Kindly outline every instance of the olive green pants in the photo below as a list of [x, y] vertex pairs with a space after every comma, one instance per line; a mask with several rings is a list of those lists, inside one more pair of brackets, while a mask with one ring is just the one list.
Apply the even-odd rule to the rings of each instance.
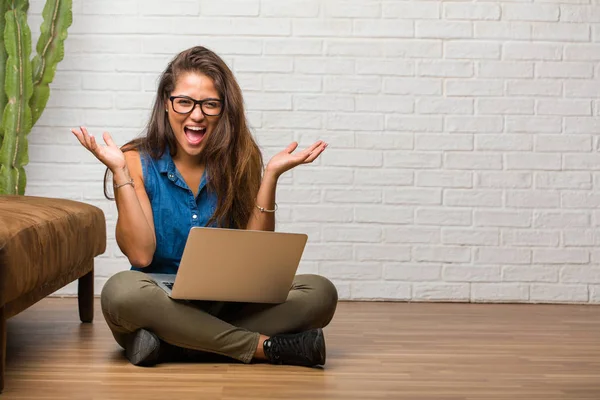
[[101, 293], [101, 302], [103, 314], [116, 341], [124, 348], [131, 333], [141, 328], [150, 330], [166, 343], [179, 347], [223, 355], [247, 363], [251, 361], [257, 347], [260, 334], [270, 336], [281, 333], [292, 333], [325, 326], [332, 320], [337, 304], [338, 297], [336, 287], [326, 278], [316, 275], [297, 275], [285, 303], [273, 305], [244, 303], [185, 301], [173, 300], [151, 279], [144, 272], [134, 271], [124, 271], [116, 274], [107, 281]]

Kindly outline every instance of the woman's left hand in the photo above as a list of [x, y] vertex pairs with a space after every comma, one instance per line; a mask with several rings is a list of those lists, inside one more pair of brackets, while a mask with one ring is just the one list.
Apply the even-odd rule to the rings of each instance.
[[285, 172], [301, 164], [311, 163], [313, 161], [324, 151], [328, 144], [320, 140], [302, 151], [294, 154], [291, 153], [298, 147], [298, 143], [296, 142], [291, 143], [286, 149], [273, 156], [267, 165], [266, 170], [268, 173], [272, 173], [277, 178]]

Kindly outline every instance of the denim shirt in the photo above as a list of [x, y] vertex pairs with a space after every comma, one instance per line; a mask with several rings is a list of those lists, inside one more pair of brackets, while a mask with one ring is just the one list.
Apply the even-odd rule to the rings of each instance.
[[[155, 160], [141, 151], [140, 155], [145, 189], [149, 198], [153, 214], [156, 238], [156, 249], [151, 264], [143, 268], [131, 267], [131, 269], [150, 273], [176, 274], [183, 254], [189, 232], [192, 227], [205, 226], [217, 207], [217, 198], [216, 193], [208, 191], [206, 183], [206, 172], [202, 175], [197, 197], [190, 189], [177, 169], [167, 147], [161, 159]], [[211, 224], [214, 228], [217, 224]]]

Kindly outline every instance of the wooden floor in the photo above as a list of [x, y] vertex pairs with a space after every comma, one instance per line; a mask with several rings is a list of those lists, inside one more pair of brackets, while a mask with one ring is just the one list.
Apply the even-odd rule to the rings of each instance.
[[1, 399], [162, 399], [395, 399], [468, 400], [491, 399], [570, 399], [600, 399], [600, 306], [389, 303], [341, 303], [333, 322], [326, 330], [328, 360], [324, 370], [262, 364], [248, 365], [232, 363], [182, 363], [162, 364], [153, 368], [139, 368], [128, 364], [112, 337], [96, 304], [96, 318], [94, 324], [79, 324], [76, 301], [72, 299], [47, 299], [8, 321], [7, 383]]

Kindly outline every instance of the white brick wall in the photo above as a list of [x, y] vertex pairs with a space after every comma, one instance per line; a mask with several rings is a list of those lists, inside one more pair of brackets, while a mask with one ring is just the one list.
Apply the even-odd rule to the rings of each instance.
[[[102, 197], [102, 167], [77, 144], [68, 129], [85, 124], [94, 132], [109, 130], [120, 144], [140, 133], [147, 119], [158, 75], [172, 55], [195, 44], [210, 46], [232, 67], [244, 90], [250, 122], [267, 158], [295, 139], [304, 147], [320, 137], [331, 144], [315, 165], [302, 167], [282, 177], [278, 193], [278, 229], [308, 233], [310, 237], [300, 271], [324, 274], [335, 282], [342, 298], [429, 301], [524, 302], [600, 302], [600, 252], [593, 248], [600, 243], [600, 196], [594, 191], [600, 187], [600, 100], [600, 4], [595, 0], [462, 1], [316, 0], [172, 1], [146, 0], [74, 0], [74, 20], [66, 45], [65, 60], [59, 65], [48, 108], [30, 136], [29, 186], [26, 194], [70, 198], [95, 204], [105, 211], [108, 222], [108, 249], [97, 261], [97, 292], [109, 275], [129, 267], [114, 241], [116, 207]], [[43, 0], [32, 0], [30, 18], [34, 39], [38, 36]], [[75, 294], [74, 283], [59, 293]]]

